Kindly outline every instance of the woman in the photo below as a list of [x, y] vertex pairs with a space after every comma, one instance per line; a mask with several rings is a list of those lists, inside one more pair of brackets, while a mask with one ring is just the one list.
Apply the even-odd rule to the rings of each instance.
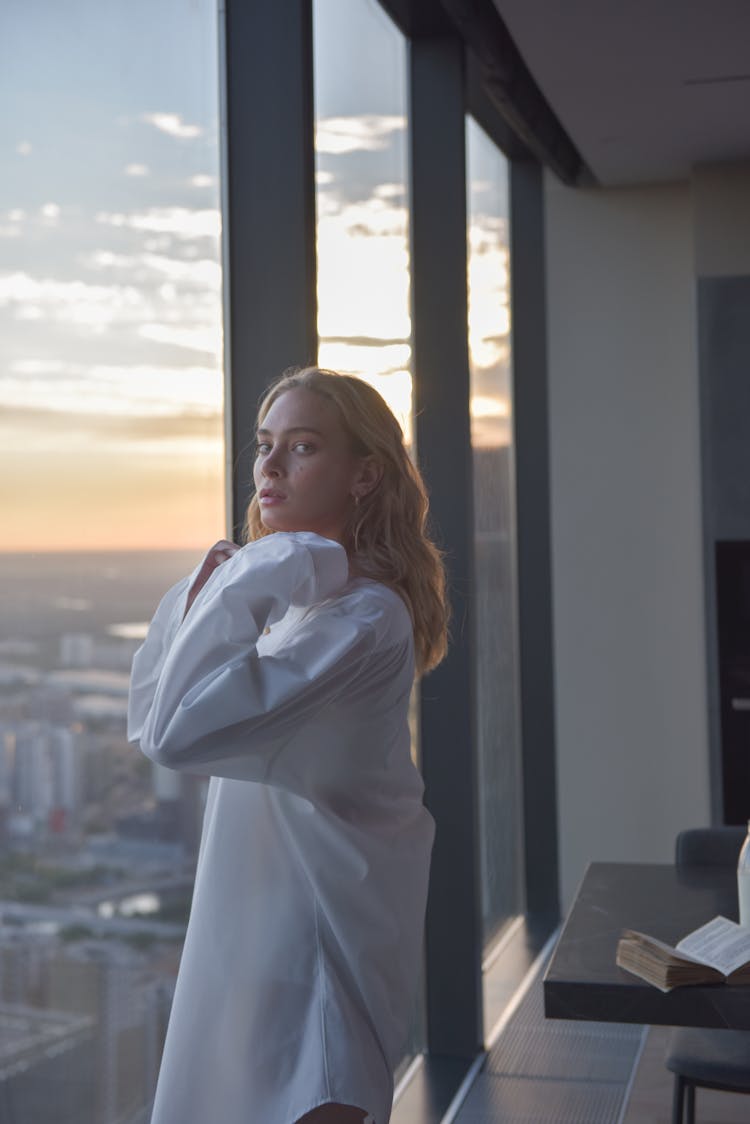
[[434, 822], [422, 804], [423, 783], [411, 759], [407, 712], [413, 677], [440, 662], [447, 644], [444, 576], [439, 554], [425, 534], [427, 502], [420, 476], [406, 452], [398, 423], [377, 391], [354, 377], [309, 368], [286, 375], [269, 390], [259, 409], [254, 495], [247, 516], [247, 546], [218, 542], [195, 572], [165, 595], [133, 664], [128, 734], [150, 758], [170, 768], [211, 775], [192, 906], [151, 1124], [361, 1124], [388, 1124], [392, 1100], [392, 1073], [405, 1045], [416, 991]]

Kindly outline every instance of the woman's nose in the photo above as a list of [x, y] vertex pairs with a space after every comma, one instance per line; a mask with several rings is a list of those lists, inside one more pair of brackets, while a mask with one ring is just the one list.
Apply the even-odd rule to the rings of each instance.
[[263, 459], [261, 466], [261, 470], [264, 476], [269, 477], [278, 477], [281, 473], [281, 468], [279, 463], [273, 453], [271, 453]]

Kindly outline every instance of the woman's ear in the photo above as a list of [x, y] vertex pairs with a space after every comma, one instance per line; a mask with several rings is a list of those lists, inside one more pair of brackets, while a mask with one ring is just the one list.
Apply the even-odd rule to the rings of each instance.
[[359, 467], [352, 488], [352, 493], [362, 499], [376, 488], [383, 476], [383, 467], [372, 454], [360, 459]]

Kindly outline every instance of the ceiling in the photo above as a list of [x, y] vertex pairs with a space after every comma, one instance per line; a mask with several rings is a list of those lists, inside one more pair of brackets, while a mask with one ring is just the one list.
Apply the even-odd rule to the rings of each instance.
[[608, 186], [687, 179], [694, 164], [750, 160], [750, 0], [493, 0], [536, 83], [598, 182]]

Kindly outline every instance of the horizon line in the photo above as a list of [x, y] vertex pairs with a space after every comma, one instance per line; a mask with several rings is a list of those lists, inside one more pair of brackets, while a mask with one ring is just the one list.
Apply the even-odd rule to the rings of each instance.
[[157, 553], [166, 552], [205, 551], [212, 545], [203, 543], [198, 544], [174, 546], [167, 545], [138, 547], [113, 545], [89, 547], [85, 546], [26, 547], [0, 548], [0, 558], [15, 555], [42, 554], [46, 555], [84, 553], [90, 554], [119, 553]]

